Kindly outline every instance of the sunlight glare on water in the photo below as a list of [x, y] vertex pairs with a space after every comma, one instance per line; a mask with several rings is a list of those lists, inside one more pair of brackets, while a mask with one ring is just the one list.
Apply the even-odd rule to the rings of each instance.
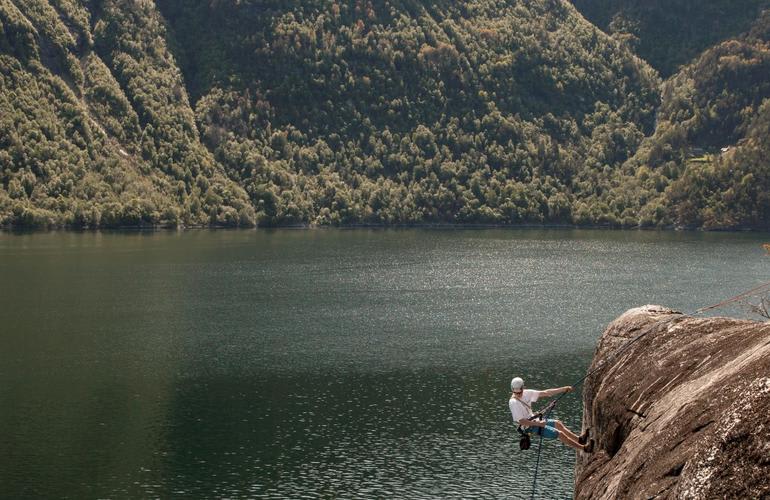
[[[689, 312], [747, 289], [770, 276], [770, 260], [761, 248], [768, 235], [574, 230], [283, 230], [132, 233], [0, 234], [0, 299], [4, 305], [0, 363], [0, 497], [290, 497], [529, 498], [535, 452], [520, 453], [507, 405], [510, 377], [521, 374], [534, 389], [566, 385], [585, 374], [598, 336], [607, 323], [629, 308], [653, 302]], [[538, 482], [542, 498], [571, 498], [575, 454], [553, 442], [545, 443]], [[563, 399], [555, 414], [577, 431], [581, 412], [579, 394]]]

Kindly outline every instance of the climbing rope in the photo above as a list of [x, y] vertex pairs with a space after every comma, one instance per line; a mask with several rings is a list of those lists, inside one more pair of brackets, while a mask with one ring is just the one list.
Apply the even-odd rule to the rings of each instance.
[[[741, 300], [770, 290], [770, 280], [747, 291], [715, 304], [698, 309], [690, 313], [682, 313], [687, 316], [696, 316], [710, 310], [716, 309]], [[573, 388], [580, 385], [589, 377], [601, 369], [609, 362], [627, 350], [636, 342], [653, 330], [652, 325], [645, 329], [640, 333], [628, 341], [608, 357], [600, 361], [600, 363], [572, 385]], [[535, 499], [540, 460], [542, 448], [543, 433], [541, 431], [538, 446], [537, 457], [533, 480], [531, 499]], [[568, 392], [564, 392], [549, 404], [539, 413], [543, 415], [543, 419], [547, 421], [549, 415], [561, 398], [565, 396]]]
[[698, 309], [694, 314], [700, 314], [706, 311], [718, 308], [732, 303], [737, 302], [748, 297], [760, 294], [770, 290], [770, 282], [767, 282], [731, 298], [710, 306]]

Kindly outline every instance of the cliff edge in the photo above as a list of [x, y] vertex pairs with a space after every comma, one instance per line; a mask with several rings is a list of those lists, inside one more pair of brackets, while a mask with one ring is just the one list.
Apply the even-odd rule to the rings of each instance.
[[[770, 494], [770, 324], [724, 318], [695, 318], [658, 306], [646, 306], [628, 311], [611, 323], [601, 338], [590, 370], [606, 364], [586, 380], [583, 393], [584, 425], [590, 427], [596, 442], [595, 454], [579, 456], [576, 471], [575, 498], [767, 498]], [[645, 330], [645, 335], [613, 360], [613, 352]]]

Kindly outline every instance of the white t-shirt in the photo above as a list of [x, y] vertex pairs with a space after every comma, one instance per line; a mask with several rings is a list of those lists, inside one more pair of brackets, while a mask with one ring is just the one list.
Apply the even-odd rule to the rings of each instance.
[[517, 398], [512, 396], [509, 402], [509, 406], [513, 419], [514, 423], [518, 424], [520, 419], [527, 419], [532, 415], [533, 411], [525, 405], [530, 406], [540, 398], [540, 392], [535, 390], [524, 390], [521, 396]]

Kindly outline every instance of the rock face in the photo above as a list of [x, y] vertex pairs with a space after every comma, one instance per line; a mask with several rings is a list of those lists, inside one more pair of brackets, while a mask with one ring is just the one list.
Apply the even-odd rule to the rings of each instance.
[[[722, 318], [695, 318], [658, 306], [645, 306], [627, 312], [610, 324], [600, 340], [591, 369], [602, 367], [586, 380], [583, 394], [585, 426], [590, 426], [597, 445], [593, 455], [579, 455], [576, 472], [575, 498], [627, 498], [640, 499], [663, 498], [770, 498], [770, 324]], [[644, 332], [648, 332], [619, 355], [612, 355], [626, 342]]]

